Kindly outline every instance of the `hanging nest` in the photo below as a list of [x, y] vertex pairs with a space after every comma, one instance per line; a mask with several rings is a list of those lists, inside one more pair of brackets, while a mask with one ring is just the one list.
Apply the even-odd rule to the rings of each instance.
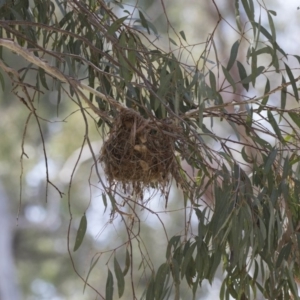
[[170, 181], [172, 177], [178, 177], [178, 165], [174, 154], [175, 142], [179, 128], [169, 120], [152, 120], [143, 118], [139, 113], [131, 109], [122, 109], [116, 118], [108, 138], [104, 143], [101, 152], [99, 161], [104, 164], [104, 169], [110, 183], [116, 181], [122, 183], [125, 187], [129, 184], [140, 191], [141, 189], [157, 184], [162, 187], [166, 186]]

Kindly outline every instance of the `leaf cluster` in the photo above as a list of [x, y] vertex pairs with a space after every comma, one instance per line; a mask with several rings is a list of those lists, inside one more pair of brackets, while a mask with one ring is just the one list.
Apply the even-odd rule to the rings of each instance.
[[[168, 241], [165, 259], [156, 271], [152, 270], [142, 299], [168, 299], [174, 294], [179, 300], [181, 281], [186, 280], [194, 298], [204, 279], [212, 283], [220, 264], [225, 273], [220, 293], [221, 299], [254, 299], [258, 291], [267, 299], [282, 299], [299, 298], [295, 278], [299, 277], [299, 193], [300, 189], [299, 172], [299, 110], [290, 108], [288, 99], [299, 103], [298, 80], [287, 59], [294, 58], [300, 63], [300, 56], [287, 54], [278, 43], [274, 18], [277, 13], [261, 5], [261, 15], [255, 16], [256, 8], [252, 0], [235, 1], [236, 32], [239, 38], [232, 44], [227, 64], [219, 61], [213, 33], [207, 41], [201, 57], [194, 64], [184, 63], [171, 51], [162, 51], [154, 41], [158, 32], [139, 8], [137, 19], [118, 1], [63, 1], [40, 0], [28, 1], [7, 1], [0, 6], [0, 44], [5, 48], [13, 39], [15, 50], [30, 62], [18, 67], [7, 64], [2, 47], [0, 54], [0, 67], [9, 77], [13, 85], [13, 91], [39, 123], [38, 108], [35, 98], [50, 90], [58, 90], [57, 112], [65, 94], [78, 106], [84, 121], [91, 110], [95, 113], [95, 124], [104, 131], [113, 128], [122, 108], [132, 109], [151, 124], [170, 120], [180, 127], [181, 137], [174, 142], [178, 163], [186, 162], [193, 172], [180, 168], [185, 209], [190, 202], [197, 219], [197, 233], [173, 236]], [[131, 269], [132, 292], [135, 296], [132, 259], [132, 240], [137, 238], [128, 222], [124, 222], [128, 235], [130, 254], [126, 254], [126, 267], [123, 272], [116, 257], [113, 266], [115, 277], [108, 267], [105, 299], [113, 299], [114, 277], [117, 281], [119, 298], [124, 294], [126, 273]], [[103, 185], [103, 203], [107, 208], [107, 193], [114, 213], [124, 217], [112, 189]], [[86, 234], [87, 220], [85, 214], [81, 220], [73, 250], [77, 252]], [[112, 2], [122, 10], [124, 16], [118, 17], [112, 12]], [[233, 135], [227, 136], [217, 130], [219, 125], [229, 128]], [[279, 94], [280, 104], [275, 106], [270, 100], [272, 94]], [[177, 36], [181, 43], [188, 43], [185, 33], [181, 30]], [[269, 75], [275, 75], [281, 84], [274, 87]], [[213, 199], [204, 207], [208, 190], [212, 191]], [[245, 13], [248, 22], [241, 24], [241, 8]], [[92, 262], [86, 281], [98, 261], [99, 257]], [[86, 121], [85, 142], [89, 143], [89, 129]], [[268, 20], [268, 26], [263, 25], [261, 19], [263, 12]], [[252, 99], [248, 94], [251, 89], [260, 93]], [[1, 86], [5, 88], [4, 75], [0, 75]], [[135, 208], [124, 200], [135, 216]], [[219, 14], [218, 23], [225, 20], [216, 7]], [[231, 95], [233, 100], [228, 101], [227, 94]], [[212, 52], [216, 59], [211, 63]], [[178, 45], [170, 37], [171, 44]], [[98, 159], [93, 155], [96, 165]]]

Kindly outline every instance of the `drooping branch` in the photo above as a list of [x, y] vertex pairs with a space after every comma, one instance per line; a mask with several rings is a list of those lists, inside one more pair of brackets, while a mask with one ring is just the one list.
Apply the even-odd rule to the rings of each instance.
[[[80, 95], [83, 95], [84, 90], [85, 91], [89, 92], [102, 99], [106, 101], [113, 106], [118, 109], [123, 109], [124, 106], [111, 97], [100, 92], [85, 84], [79, 80], [72, 77], [68, 76], [63, 73], [58, 69], [52, 66], [47, 62], [37, 57], [27, 49], [20, 46], [12, 40], [8, 39], [0, 39], [0, 45], [12, 51], [21, 56], [29, 62], [45, 70], [48, 74], [64, 83], [69, 83], [74, 89], [78, 91]], [[103, 112], [90, 102], [87, 97], [82, 97], [86, 103], [97, 115], [102, 116]]]

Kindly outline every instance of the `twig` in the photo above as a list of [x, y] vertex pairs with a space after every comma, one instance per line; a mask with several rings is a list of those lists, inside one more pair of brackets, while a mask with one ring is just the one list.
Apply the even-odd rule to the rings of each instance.
[[[118, 109], [123, 109], [126, 107], [111, 97], [100, 92], [94, 89], [80, 81], [76, 79], [66, 75], [56, 68], [49, 65], [46, 61], [42, 60], [26, 49], [20, 46], [12, 40], [8, 39], [0, 39], [0, 45], [16, 53], [21, 56], [29, 62], [30, 62], [45, 70], [49, 74], [62, 82], [71, 84], [73, 88], [80, 92], [87, 91], [102, 99], [106, 101]], [[94, 105], [85, 97], [84, 98], [85, 103], [96, 113], [101, 117], [104, 113]]]

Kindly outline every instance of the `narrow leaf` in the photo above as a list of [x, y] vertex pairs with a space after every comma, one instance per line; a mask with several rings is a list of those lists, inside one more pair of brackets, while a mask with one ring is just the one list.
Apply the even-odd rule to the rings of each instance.
[[230, 84], [233, 89], [234, 94], [236, 91], [236, 86], [234, 81], [232, 77], [228, 71], [223, 65], [222, 68], [224, 75], [226, 79]]
[[155, 285], [154, 276], [151, 276], [151, 279], [148, 285], [146, 295], [146, 300], [153, 300], [155, 299], [155, 295], [154, 293], [155, 289]]
[[243, 84], [248, 84], [252, 81], [253, 83], [253, 79], [255, 79], [257, 77], [264, 71], [265, 67], [261, 66], [257, 68], [254, 72], [254, 74], [251, 74], [243, 79], [241, 82]]
[[272, 16], [270, 16], [272, 15], [268, 13], [268, 19], [270, 27], [273, 40], [276, 41], [276, 32]]
[[80, 246], [81, 245], [86, 232], [87, 226], [87, 219], [85, 214], [84, 214], [81, 219], [80, 224], [78, 229], [75, 243], [73, 251], [75, 252]]
[[277, 43], [273, 38], [272, 36], [262, 25], [255, 22], [252, 22], [253, 26], [254, 24], [266, 38], [269, 39], [269, 40], [275, 48], [276, 49], [280, 52], [286, 57], [287, 57], [286, 53], [283, 50]]
[[213, 72], [209, 70], [209, 76], [211, 88], [212, 90], [213, 96], [213, 98], [216, 93], [216, 88], [217, 90], [216, 84], [216, 80], [215, 76]]
[[235, 0], [235, 14], [236, 24], [240, 32], [241, 30], [242, 32], [241, 20], [239, 8], [239, 0]]
[[46, 76], [45, 76], [46, 74], [44, 69], [40, 68], [39, 69], [39, 78], [42, 84], [45, 89], [49, 90], [46, 80]]
[[108, 270], [108, 274], [106, 284], [106, 295], [105, 300], [113, 300], [114, 283], [113, 276], [109, 268]]
[[280, 267], [283, 260], [283, 259], [288, 260], [291, 250], [292, 244], [291, 242], [290, 242], [285, 245], [284, 245], [279, 254], [276, 262], [276, 268], [279, 268]]
[[290, 117], [296, 125], [300, 128], [300, 115], [294, 112], [290, 112], [288, 113]]
[[285, 64], [286, 71], [291, 83], [293, 89], [294, 95], [298, 103], [299, 99], [298, 91], [297, 89], [296, 82], [293, 75], [291, 70], [287, 64]]
[[184, 275], [185, 275], [187, 267], [192, 257], [194, 251], [197, 244], [196, 242], [192, 244], [187, 250], [184, 256], [184, 259], [182, 263], [181, 270], [181, 277], [182, 279]]
[[104, 213], [106, 211], [107, 207], [107, 200], [105, 192], [104, 194], [103, 192], [102, 197], [103, 203], [105, 207]]
[[175, 45], [177, 46], [176, 42], [171, 38], [169, 38], [170, 42]]
[[226, 70], [227, 68], [228, 72], [232, 67], [234, 63], [236, 60], [238, 52], [239, 44], [240, 44], [238, 39], [232, 46], [230, 56]]
[[275, 16], [277, 16], [277, 15], [276, 11], [270, 10], [268, 10], [268, 12]]
[[293, 55], [297, 60], [300, 65], [300, 56], [296, 55]]
[[123, 23], [128, 17], [129, 16], [124, 16], [126, 17], [123, 17], [119, 19], [118, 19], [108, 28], [107, 33], [108, 35], [112, 35], [113, 34], [120, 28]]
[[115, 256], [114, 259], [114, 268], [116, 279], [117, 279], [118, 291], [119, 298], [121, 298], [124, 292], [125, 283], [124, 279], [124, 275], [123, 274], [120, 266]]
[[150, 34], [150, 32], [147, 20], [146, 19], [144, 16], [144, 15], [139, 9], [139, 16], [141, 21], [141, 25], [146, 29], [147, 29], [148, 34]]
[[254, 19], [254, 10], [252, 6], [251, 8], [248, 4], [248, 2], [249, 1], [245, 0], [240, 1], [242, 2], [243, 6], [248, 17], [250, 21], [253, 21]]
[[91, 272], [97, 263], [100, 257], [100, 254], [93, 263], [94, 257], [93, 258], [91, 262], [91, 265], [86, 278], [85, 281], [84, 287], [83, 290], [83, 294], [85, 291], [86, 285], [88, 281], [89, 276]]
[[172, 272], [175, 284], [179, 284], [180, 282], [180, 274], [179, 276], [180, 270], [177, 260], [176, 261], [173, 257], [172, 259]]
[[268, 101], [269, 97], [269, 95], [267, 95], [270, 91], [270, 82], [268, 78], [267, 80], [264, 92], [265, 97], [263, 99], [261, 103], [261, 106], [259, 107], [258, 112], [259, 113], [263, 110]]
[[263, 172], [266, 174], [268, 174], [271, 169], [272, 166], [277, 156], [277, 154], [278, 150], [276, 148], [272, 150], [269, 155], [265, 164]]
[[286, 105], [287, 91], [286, 85], [285, 87], [286, 81], [285, 79], [282, 75], [282, 86], [284, 86], [281, 90], [281, 109], [284, 109]]
[[180, 31], [179, 33], [184, 40], [186, 41], [186, 37], [184, 31]]
[[169, 266], [167, 263], [163, 263], [159, 268], [156, 275], [155, 282], [155, 299], [161, 299], [161, 297], [164, 291], [164, 286], [167, 274], [169, 273]]
[[130, 34], [128, 42], [128, 48], [131, 50], [128, 50], [128, 59], [131, 65], [131, 67], [135, 67], [136, 63], [136, 52], [133, 50], [136, 48], [135, 44], [135, 40]]
[[130, 265], [130, 255], [128, 249], [126, 249], [126, 256], [125, 263], [125, 267], [123, 271], [123, 272], [124, 277], [127, 273], [129, 269]]
[[299, 299], [298, 287], [297, 286], [295, 282], [294, 275], [293, 273], [292, 275], [292, 271], [288, 268], [286, 268], [286, 274], [288, 275], [287, 278], [288, 283], [293, 296], [296, 297], [293, 299]]
[[238, 61], [237, 60], [238, 72], [239, 70], [239, 75], [241, 79], [243, 87], [248, 91], [249, 89], [249, 84], [250, 80], [251, 82], [251, 77], [249, 82], [248, 82], [243, 83], [243, 79], [246, 79], [247, 78], [247, 74], [245, 69], [243, 65]]
[[281, 142], [285, 143], [284, 139], [282, 137], [281, 132], [275, 119], [271, 111], [268, 110], [268, 118], [270, 123], [276, 134], [278, 138]]
[[251, 63], [252, 79], [252, 83], [253, 87], [255, 87], [255, 83], [257, 75], [257, 55], [255, 54], [255, 50], [253, 47], [251, 50], [252, 56]]

